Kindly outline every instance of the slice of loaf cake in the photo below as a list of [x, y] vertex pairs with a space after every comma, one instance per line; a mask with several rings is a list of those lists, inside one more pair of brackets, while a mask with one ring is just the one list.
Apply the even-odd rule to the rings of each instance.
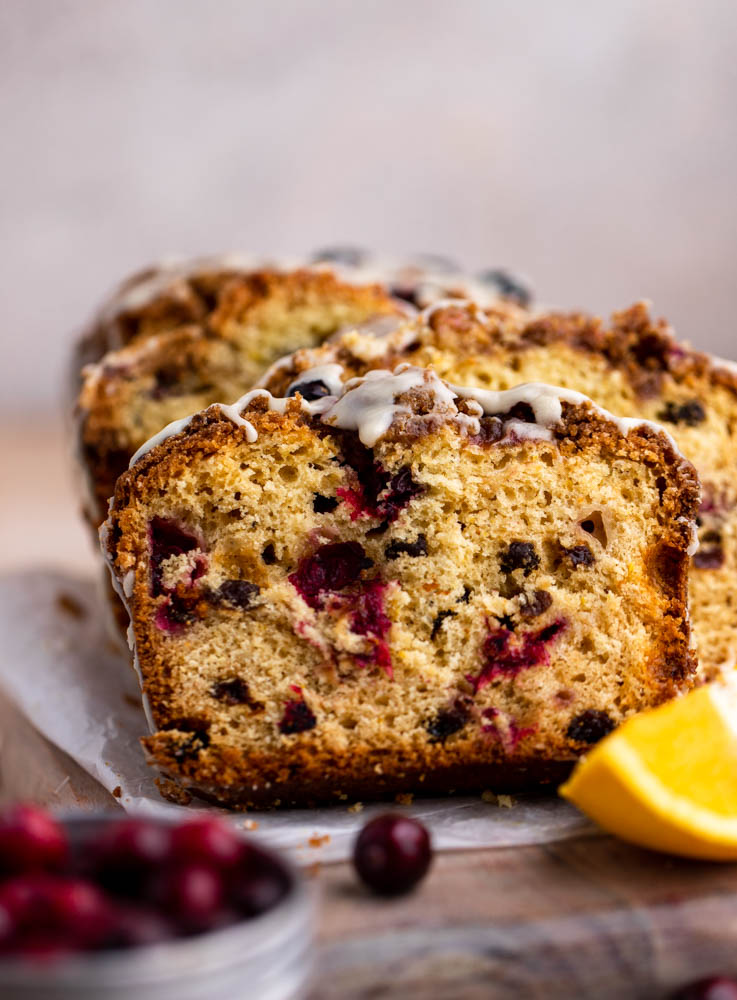
[[694, 351], [677, 342], [665, 321], [652, 321], [647, 306], [641, 303], [614, 315], [609, 327], [597, 318], [580, 314], [536, 313], [502, 303], [483, 311], [459, 304], [431, 310], [381, 341], [350, 331], [322, 350], [302, 352], [267, 376], [263, 383], [276, 394], [287, 394], [305, 369], [340, 361], [348, 377], [404, 362], [430, 367], [449, 380], [499, 390], [526, 381], [545, 381], [584, 392], [612, 412], [630, 417], [641, 417], [664, 423], [685, 455], [696, 464], [704, 488], [699, 520], [700, 548], [693, 558], [691, 577], [691, 604], [695, 644], [706, 677], [734, 668], [737, 659], [737, 366]]
[[301, 803], [409, 792], [516, 788], [560, 777], [577, 755], [632, 713], [671, 697], [692, 683], [686, 577], [699, 494], [696, 473], [661, 429], [641, 422], [616, 420], [576, 393], [537, 384], [499, 393], [449, 385], [429, 370], [407, 366], [347, 382], [338, 363], [304, 374], [299, 392], [286, 400], [255, 389], [233, 406], [214, 406], [166, 429], [141, 450], [118, 483], [101, 539], [117, 588], [129, 608], [133, 643], [152, 732], [143, 742], [154, 765], [185, 787], [230, 806]]
[[78, 451], [88, 485], [84, 512], [95, 529], [104, 518], [117, 479], [138, 447], [166, 424], [219, 400], [236, 400], [273, 361], [298, 347], [316, 344], [343, 327], [366, 323], [390, 323], [414, 310], [393, 298], [378, 284], [345, 281], [329, 269], [253, 270], [237, 259], [223, 258], [145, 272], [125, 284], [102, 310], [78, 349], [74, 378], [79, 379], [79, 362], [87, 361], [77, 399]]

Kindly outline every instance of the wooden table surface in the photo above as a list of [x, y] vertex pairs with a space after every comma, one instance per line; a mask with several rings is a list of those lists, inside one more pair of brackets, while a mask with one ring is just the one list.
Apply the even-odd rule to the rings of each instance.
[[[659, 1000], [683, 983], [714, 972], [737, 974], [737, 866], [682, 861], [632, 847], [608, 837], [583, 837], [544, 846], [446, 853], [437, 857], [429, 876], [415, 894], [392, 902], [374, 899], [360, 888], [348, 864], [328, 865], [310, 873], [319, 888], [318, 965], [311, 1000], [378, 1000], [385, 997], [406, 1000], [461, 1000], [522, 998], [616, 1000]], [[5, 432], [0, 433], [0, 447], [9, 473], [0, 486], [0, 570], [49, 561], [77, 569], [95, 565], [76, 517], [74, 494], [61, 448], [61, 433]], [[47, 743], [0, 694], [0, 802], [25, 797], [61, 809], [118, 809], [116, 801], [68, 757]]]

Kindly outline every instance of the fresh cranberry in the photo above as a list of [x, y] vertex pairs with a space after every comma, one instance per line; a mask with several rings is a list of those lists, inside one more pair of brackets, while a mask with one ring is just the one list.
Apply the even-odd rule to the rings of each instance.
[[357, 872], [366, 885], [374, 892], [381, 895], [397, 895], [409, 891], [425, 876], [431, 864], [432, 854], [430, 837], [425, 827], [418, 821], [408, 817], [394, 814], [383, 814], [369, 821], [362, 829], [355, 843], [353, 858]]
[[151, 893], [153, 900], [182, 927], [192, 930], [203, 930], [212, 926], [222, 908], [224, 899], [224, 887], [221, 875], [213, 866], [197, 863], [190, 863], [167, 868], [160, 872], [153, 882]]
[[363, 547], [358, 542], [340, 542], [322, 545], [314, 554], [305, 558], [300, 562], [296, 571], [289, 576], [289, 580], [310, 607], [318, 609], [322, 606], [322, 593], [342, 590], [358, 579], [362, 570], [368, 566]]
[[0, 816], [0, 870], [7, 874], [18, 874], [30, 871], [55, 869], [62, 865], [67, 855], [67, 840], [62, 828], [48, 812], [32, 804], [17, 804], [5, 810]]
[[703, 979], [693, 983], [676, 992], [673, 996], [673, 1000], [737, 1000], [737, 980], [720, 976], [716, 976]]
[[111, 907], [106, 897], [94, 884], [78, 879], [60, 878], [49, 883], [45, 890], [46, 904], [46, 918], [53, 928], [71, 937], [82, 948], [94, 947], [107, 936], [111, 918]]
[[243, 844], [235, 833], [225, 824], [219, 820], [207, 818], [199, 818], [187, 822], [172, 831], [172, 856], [179, 863], [200, 862], [222, 869], [232, 868], [239, 860], [243, 851]]
[[116, 821], [107, 827], [90, 847], [92, 854], [92, 869], [100, 883], [107, 889], [115, 893], [126, 896], [138, 895], [151, 874], [168, 860], [171, 844], [171, 834], [165, 826], [139, 819], [132, 818]]
[[170, 920], [153, 908], [133, 905], [119, 905], [113, 913], [106, 942], [108, 948], [128, 948], [151, 945], [170, 940], [178, 935]]
[[254, 852], [249, 855], [249, 860], [236, 877], [229, 889], [230, 899], [240, 912], [247, 917], [255, 917], [277, 905], [289, 890], [289, 878], [286, 872], [269, 858], [258, 852]]
[[12, 912], [1, 900], [0, 902], [0, 954], [4, 953], [11, 947], [17, 931], [17, 925]]

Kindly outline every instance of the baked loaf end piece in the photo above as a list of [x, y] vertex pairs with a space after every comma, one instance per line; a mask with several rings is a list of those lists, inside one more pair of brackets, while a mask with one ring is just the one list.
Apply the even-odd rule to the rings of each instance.
[[117, 586], [127, 605], [153, 734], [143, 741], [152, 762], [182, 786], [230, 806], [294, 804], [406, 792], [519, 788], [561, 777], [575, 757], [628, 716], [688, 688], [693, 676], [687, 605], [687, 566], [698, 500], [698, 478], [664, 432], [647, 425], [617, 421], [580, 395], [538, 384], [499, 394], [450, 386], [428, 370], [409, 367], [344, 384], [338, 365], [314, 373], [332, 392], [311, 402], [253, 391], [232, 407], [214, 406], [158, 436], [119, 480], [102, 540]]
[[126, 284], [102, 310], [79, 348], [76, 361], [87, 360], [77, 400], [78, 450], [89, 486], [84, 513], [95, 528], [103, 521], [116, 479], [125, 470], [134, 451], [169, 422], [196, 411], [217, 400], [237, 400], [275, 359], [300, 347], [317, 344], [341, 328], [371, 321], [381, 323], [406, 314], [410, 307], [399, 303], [378, 285], [344, 280], [327, 268], [270, 269], [250, 270], [228, 258], [184, 264], [180, 269], [144, 272]]
[[382, 340], [349, 331], [321, 350], [297, 352], [289, 363], [270, 373], [263, 382], [274, 394], [283, 394], [299, 383], [300, 373], [317, 365], [340, 361], [347, 377], [404, 362], [431, 367], [448, 380], [500, 390], [524, 381], [544, 381], [583, 392], [613, 413], [659, 421], [670, 431], [680, 449], [697, 467], [704, 490], [699, 518], [699, 549], [692, 562], [690, 591], [694, 639], [703, 674], [708, 677], [737, 666], [737, 390], [737, 366], [689, 349], [677, 341], [665, 320], [654, 320], [643, 302], [615, 314], [609, 325], [590, 315], [535, 312], [500, 303], [483, 311], [462, 303], [428, 312]]

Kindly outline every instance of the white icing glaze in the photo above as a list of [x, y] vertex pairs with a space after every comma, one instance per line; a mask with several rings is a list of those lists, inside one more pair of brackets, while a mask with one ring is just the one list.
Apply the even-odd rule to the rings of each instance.
[[[99, 530], [99, 535], [101, 550], [109, 571], [112, 585], [116, 593], [124, 606], [129, 617], [129, 623], [126, 634], [127, 642], [133, 657], [133, 666], [139, 681], [142, 698], [142, 705], [147, 724], [151, 733], [156, 729], [149, 699], [145, 689], [143, 676], [136, 644], [129, 601], [132, 595], [135, 578], [135, 573], [132, 569], [124, 576], [122, 585], [117, 576], [112, 558], [108, 546], [110, 526], [109, 520], [102, 524]], [[132, 574], [133, 579], [128, 581]]]
[[159, 444], [185, 429], [191, 422], [193, 416], [189, 416], [171, 422], [160, 431], [149, 439], [135, 452], [130, 461], [129, 468], [136, 464], [142, 457]]
[[709, 355], [710, 360], [714, 367], [729, 372], [730, 374], [737, 375], [737, 362], [721, 358], [714, 355]]

